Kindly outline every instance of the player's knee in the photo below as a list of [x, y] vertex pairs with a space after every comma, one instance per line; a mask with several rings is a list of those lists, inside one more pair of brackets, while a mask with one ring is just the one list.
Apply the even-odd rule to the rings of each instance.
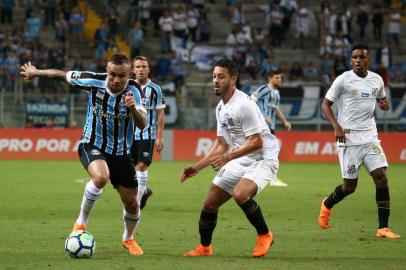
[[93, 174], [92, 177], [93, 182], [97, 188], [103, 188], [106, 184], [107, 183], [109, 178], [108, 174], [104, 173], [95, 173], [97, 174]]
[[204, 202], [203, 207], [203, 211], [210, 213], [214, 213], [218, 211], [218, 206], [215, 204], [210, 200], [206, 199]]
[[126, 198], [124, 202], [125, 207], [126, 211], [132, 214], [136, 214], [138, 211], [138, 207], [137, 200], [134, 198]]
[[374, 173], [373, 177], [375, 184], [377, 188], [383, 188], [387, 187], [388, 183], [388, 180], [386, 174], [384, 172], [380, 172], [375, 174]]
[[343, 190], [346, 195], [348, 195], [354, 193], [357, 187], [357, 183], [355, 182], [353, 183], [348, 183], [343, 186]]
[[239, 205], [243, 204], [249, 200], [250, 198], [251, 197], [247, 194], [243, 192], [238, 191], [234, 191], [233, 193], [233, 197], [237, 204]]
[[136, 168], [137, 166], [137, 170], [142, 171], [146, 171], [148, 168], [147, 164], [143, 163], [144, 162], [139, 162], [138, 164], [137, 162]]

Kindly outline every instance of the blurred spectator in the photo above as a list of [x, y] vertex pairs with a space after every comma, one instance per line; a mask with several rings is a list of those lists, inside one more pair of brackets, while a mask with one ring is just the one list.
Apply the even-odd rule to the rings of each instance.
[[116, 9], [112, 8], [110, 8], [106, 17], [106, 21], [108, 25], [109, 33], [109, 39], [113, 40], [114, 41], [116, 36], [119, 32], [120, 22], [120, 18], [118, 13]]
[[234, 5], [231, 9], [230, 19], [232, 26], [243, 25], [246, 23], [246, 16], [242, 6], [242, 2], [240, 1], [238, 1], [235, 6]]
[[12, 50], [6, 57], [4, 63], [5, 86], [5, 89], [11, 91], [15, 92], [17, 85], [18, 87], [17, 80], [19, 77], [19, 72], [21, 64], [16, 50]]
[[253, 53], [260, 63], [261, 62], [267, 57], [268, 52], [267, 47], [267, 43], [268, 37], [267, 33], [262, 27], [258, 27], [253, 33], [253, 41], [254, 49]]
[[280, 46], [282, 41], [283, 27], [282, 22], [283, 18], [283, 14], [279, 5], [274, 5], [271, 12], [271, 25], [269, 33], [270, 34], [271, 42], [272, 46], [277, 47], [275, 46]]
[[170, 72], [170, 69], [171, 61], [163, 56], [156, 61], [155, 65], [152, 66], [152, 75], [160, 80], [160, 81], [167, 80]]
[[5, 91], [5, 59], [3, 54], [4, 53], [0, 51], [0, 93], [4, 91]]
[[327, 27], [324, 31], [324, 34], [321, 35], [320, 48], [320, 55], [324, 55], [326, 53], [333, 54], [334, 36], [335, 35], [330, 34], [328, 29]]
[[319, 73], [317, 69], [312, 62], [308, 62], [305, 69], [303, 71], [303, 80], [308, 81], [319, 81]]
[[139, 12], [138, 14], [138, 18], [140, 21], [142, 26], [142, 30], [145, 37], [147, 31], [148, 23], [151, 17], [151, 13], [150, 11], [152, 3], [151, 0], [139, 0], [138, 3]]
[[182, 57], [176, 51], [172, 51], [170, 62], [170, 70], [172, 74], [176, 89], [180, 88], [184, 83], [185, 71], [182, 66]]
[[199, 41], [202, 42], [208, 42], [210, 41], [213, 29], [211, 14], [210, 8], [209, 10], [208, 8], [204, 10], [202, 14], [202, 19], [200, 23], [200, 37]]
[[298, 80], [302, 80], [303, 72], [303, 70], [301, 64], [298, 62], [294, 62], [290, 70], [289, 71], [289, 75], [288, 77], [293, 81]]
[[164, 10], [164, 0], [152, 0], [152, 4], [150, 14], [154, 24], [154, 36], [159, 36], [160, 34], [161, 28], [159, 22], [159, 21], [163, 14]]
[[187, 23], [187, 15], [185, 7], [182, 4], [177, 10], [173, 12], [173, 20], [174, 36], [182, 39], [184, 41], [187, 37], [187, 30], [188, 32]]
[[391, 49], [385, 41], [381, 46], [377, 49], [375, 57], [375, 63], [378, 65], [382, 63], [383, 66], [388, 69], [392, 66], [392, 53]]
[[389, 81], [393, 83], [402, 83], [406, 82], [406, 77], [405, 72], [402, 68], [401, 64], [400, 63], [396, 63], [394, 66], [393, 65], [389, 71]]
[[330, 10], [329, 16], [327, 22], [326, 28], [328, 28], [329, 33], [333, 35], [335, 35], [337, 31], [337, 21], [338, 19], [337, 8], [336, 6], [332, 6]]
[[188, 29], [191, 39], [193, 42], [197, 42], [197, 33], [200, 15], [198, 9], [194, 8], [191, 4], [187, 4], [186, 12], [187, 14], [187, 25]]
[[82, 61], [82, 58], [76, 58], [73, 64], [71, 69], [69, 70], [76, 71], [83, 71], [84, 69]]
[[1, 22], [2, 24], [6, 23], [10, 23], [9, 24], [13, 23], [13, 9], [15, 4], [14, 0], [1, 0], [1, 6], [0, 4], [1, 10]]
[[285, 32], [289, 31], [290, 27], [291, 19], [298, 8], [298, 6], [296, 0], [281, 0], [280, 2], [280, 6], [282, 10], [283, 14], [283, 18], [282, 22], [283, 28], [283, 32]]
[[284, 62], [282, 62], [278, 65], [277, 70], [279, 70], [282, 77], [282, 81], [286, 82], [287, 80], [288, 82], [288, 73], [289, 71], [286, 63]]
[[44, 128], [54, 128], [55, 126], [54, 127], [54, 122], [53, 118], [49, 117], [50, 118], [47, 118], [45, 123]]
[[356, 21], [359, 27], [359, 37], [362, 42], [364, 39], [365, 34], [365, 30], [367, 26], [369, 19], [369, 7], [368, 3], [364, 0], [360, 0], [358, 4], [358, 12]]
[[94, 37], [95, 55], [95, 61], [104, 60], [106, 51], [107, 51], [109, 45], [108, 32], [108, 26], [106, 22], [102, 21], [99, 28], [95, 31]]
[[373, 32], [374, 40], [377, 41], [381, 41], [382, 33], [382, 29], [384, 22], [383, 9], [380, 3], [375, 3], [373, 6], [373, 14], [372, 18]]
[[273, 61], [273, 54], [271, 53], [269, 53], [267, 57], [261, 64], [261, 66], [259, 72], [259, 76], [261, 76], [265, 77], [270, 71], [278, 69], [275, 63]]
[[294, 48], [299, 47], [297, 48], [304, 49], [304, 39], [305, 39], [309, 36], [309, 32], [310, 26], [309, 28], [310, 23], [309, 18], [309, 12], [308, 8], [304, 5], [302, 1], [299, 4], [299, 8], [298, 12], [296, 16], [295, 24], [296, 28], [296, 32], [295, 35], [296, 41], [293, 47]]
[[347, 63], [347, 62], [343, 56], [344, 55], [336, 55], [335, 57], [333, 69], [334, 71], [334, 78], [340, 75], [344, 72], [348, 70], [349, 70], [349, 66]]
[[143, 44], [144, 38], [144, 33], [142, 30], [142, 26], [140, 21], [137, 21], [134, 26], [128, 33], [127, 41], [130, 47], [130, 56], [132, 60], [135, 56], [141, 55], [141, 49]]
[[44, 10], [45, 16], [45, 25], [48, 26], [55, 26], [56, 12], [57, 1], [55, 0], [42, 0], [42, 5]]
[[335, 39], [334, 40], [333, 47], [334, 45], [334, 55], [343, 55], [345, 59], [345, 56], [349, 53], [346, 51], [348, 51], [350, 46], [349, 42], [346, 37], [343, 36], [341, 32], [338, 32]]
[[56, 40], [61, 42], [64, 46], [64, 49], [66, 46], [66, 41], [68, 40], [69, 30], [69, 25], [67, 21], [65, 20], [64, 13], [62, 12], [60, 12], [58, 16], [58, 19], [55, 24], [55, 38]]
[[328, 53], [325, 53], [321, 61], [320, 66], [321, 76], [321, 80], [324, 85], [330, 85], [334, 77], [334, 69], [333, 71], [334, 64], [334, 60], [332, 59], [332, 55]]
[[41, 20], [40, 18], [34, 10], [31, 10], [28, 14], [28, 18], [26, 19], [25, 24], [32, 39], [36, 46], [40, 41], [41, 24]]
[[84, 23], [84, 19], [85, 19], [78, 6], [75, 6], [72, 10], [72, 11], [69, 17], [70, 35], [69, 33], [70, 42], [69, 49], [71, 54], [74, 52], [79, 52], [79, 54], [82, 54], [83, 50], [83, 39]]
[[394, 45], [399, 46], [400, 44], [399, 38], [400, 34], [400, 26], [401, 18], [400, 14], [398, 10], [394, 8], [391, 8], [389, 15], [388, 34], [388, 41], [390, 45], [396, 44]]
[[173, 31], [173, 26], [174, 22], [169, 10], [165, 10], [162, 16], [159, 20], [159, 22], [161, 29], [161, 52], [166, 53], [170, 52], [171, 50], [171, 39]]

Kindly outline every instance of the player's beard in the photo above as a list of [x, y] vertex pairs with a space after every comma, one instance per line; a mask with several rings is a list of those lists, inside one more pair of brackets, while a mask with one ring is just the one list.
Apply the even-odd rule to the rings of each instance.
[[225, 85], [217, 90], [215, 88], [215, 95], [218, 96], [223, 96], [228, 89], [230, 88], [230, 83], [231, 83], [229, 80], [228, 82], [224, 84]]

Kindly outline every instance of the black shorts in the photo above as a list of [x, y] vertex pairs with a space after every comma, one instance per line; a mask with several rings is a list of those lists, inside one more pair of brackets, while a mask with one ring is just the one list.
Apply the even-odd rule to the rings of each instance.
[[100, 159], [106, 162], [109, 170], [111, 183], [116, 189], [119, 185], [127, 188], [133, 188], [138, 186], [135, 169], [129, 154], [123, 155], [112, 155], [104, 152], [89, 144], [85, 143], [81, 143], [78, 148], [78, 153], [82, 164], [86, 170], [92, 161]]
[[132, 145], [131, 148], [131, 156], [135, 164], [139, 162], [143, 162], [144, 163], [148, 166], [152, 163], [153, 153], [154, 148], [155, 140], [134, 140]]

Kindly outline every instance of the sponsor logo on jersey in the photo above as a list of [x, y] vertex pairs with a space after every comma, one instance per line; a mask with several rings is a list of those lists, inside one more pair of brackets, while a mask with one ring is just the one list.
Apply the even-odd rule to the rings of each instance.
[[96, 155], [100, 155], [102, 153], [100, 151], [96, 149], [92, 149], [91, 151], [91, 155], [96, 156]]
[[369, 97], [369, 93], [367, 93], [363, 92], [362, 94], [361, 92], [361, 97], [365, 98]]
[[142, 155], [144, 158], [148, 158], [150, 154], [149, 152], [142, 152]]
[[72, 74], [72, 78], [76, 80], [78, 80], [80, 78], [81, 74], [81, 72], [73, 72]]

